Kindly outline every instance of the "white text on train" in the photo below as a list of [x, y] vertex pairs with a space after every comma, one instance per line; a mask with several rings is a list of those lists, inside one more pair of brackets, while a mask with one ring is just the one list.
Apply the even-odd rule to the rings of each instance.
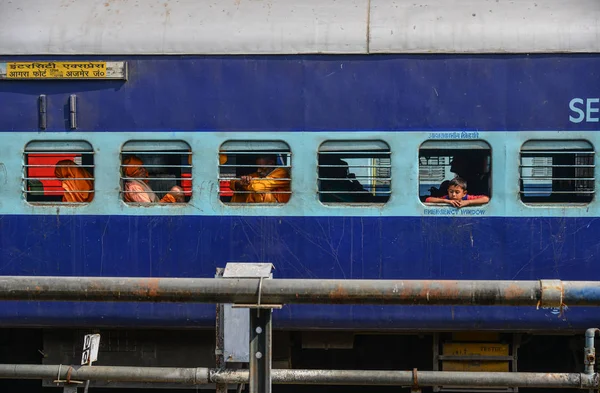
[[598, 114], [600, 111], [600, 98], [589, 98], [585, 99], [581, 98], [574, 98], [570, 101], [569, 105], [572, 115], [568, 116], [571, 123], [592, 122], [599, 122], [600, 118]]

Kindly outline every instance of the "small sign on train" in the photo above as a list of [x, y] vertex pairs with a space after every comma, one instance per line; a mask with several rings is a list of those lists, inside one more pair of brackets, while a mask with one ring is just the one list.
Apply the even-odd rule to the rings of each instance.
[[90, 365], [94, 362], [97, 361], [100, 341], [100, 334], [91, 334], [89, 335], [85, 335], [81, 363], [81, 365]]
[[0, 80], [41, 80], [54, 79], [69, 80], [108, 79], [127, 79], [127, 63], [122, 61], [113, 62], [101, 61], [19, 61], [15, 62], [0, 62]]

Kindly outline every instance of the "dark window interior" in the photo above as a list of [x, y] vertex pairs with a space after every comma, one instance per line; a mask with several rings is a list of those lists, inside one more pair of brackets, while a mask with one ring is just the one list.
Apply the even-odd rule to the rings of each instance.
[[318, 157], [318, 192], [320, 201], [327, 204], [346, 203], [384, 203], [389, 200], [391, 193], [391, 153], [388, 145], [382, 141], [327, 141], [320, 146]]
[[595, 191], [595, 178], [594, 147], [587, 141], [543, 141], [528, 141], [522, 146], [520, 160], [520, 193], [522, 201], [528, 203], [588, 203], [593, 200]]

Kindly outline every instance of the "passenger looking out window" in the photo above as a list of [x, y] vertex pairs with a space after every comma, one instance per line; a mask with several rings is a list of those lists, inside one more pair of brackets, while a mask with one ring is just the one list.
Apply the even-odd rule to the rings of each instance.
[[[422, 144], [419, 153], [419, 197], [422, 202], [447, 203], [460, 207], [474, 204], [470, 203], [457, 205], [452, 203], [448, 191], [453, 179], [457, 178], [464, 186], [462, 191], [467, 192], [467, 185], [469, 197], [464, 201], [472, 201], [471, 196], [484, 196], [489, 200], [492, 196], [492, 188], [491, 175], [492, 161], [491, 148], [485, 141], [477, 140], [467, 140], [463, 141], [427, 141]], [[441, 199], [445, 200], [445, 202], [438, 201]], [[483, 204], [488, 202], [476, 203]]]
[[185, 202], [182, 188], [178, 186], [173, 186], [167, 194], [160, 200], [158, 198], [152, 189], [148, 184], [149, 179], [147, 171], [142, 160], [136, 156], [130, 156], [123, 161], [124, 189], [124, 201], [131, 203], [141, 203], [145, 204], [154, 203], [181, 203]]
[[490, 188], [489, 179], [490, 181], [489, 171], [487, 171], [486, 165], [488, 156], [470, 152], [469, 154], [463, 153], [456, 154], [453, 158], [450, 167], [450, 171], [454, 173], [468, 184], [470, 192], [474, 194], [486, 194]]
[[459, 208], [469, 206], [483, 205], [489, 202], [489, 197], [482, 195], [469, 195], [467, 191], [467, 182], [463, 179], [459, 177], [456, 177], [448, 182], [447, 195], [440, 197], [430, 197], [426, 198], [425, 202], [430, 203], [434, 203], [447, 204]]
[[276, 155], [266, 155], [257, 157], [256, 162], [257, 168], [256, 172], [242, 176], [237, 180], [230, 180], [230, 189], [234, 191], [231, 202], [236, 203], [287, 203], [290, 198], [290, 175], [287, 168], [277, 166], [277, 159]]
[[61, 181], [61, 185], [64, 191], [62, 202], [79, 203], [91, 202], [94, 196], [94, 185], [92, 175], [85, 169], [81, 167], [71, 160], [62, 160], [57, 162], [54, 173], [56, 177]]

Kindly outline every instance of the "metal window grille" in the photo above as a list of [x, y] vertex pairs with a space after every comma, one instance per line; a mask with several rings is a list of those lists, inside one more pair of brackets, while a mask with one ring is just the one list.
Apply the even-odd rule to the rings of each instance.
[[593, 200], [595, 192], [595, 164], [594, 160], [595, 154], [593, 146], [588, 141], [528, 141], [522, 147], [520, 155], [520, 193], [522, 201], [528, 203], [588, 203]]
[[219, 197], [222, 202], [230, 204], [268, 204], [284, 204], [288, 202], [292, 194], [291, 183], [292, 154], [288, 144], [281, 141], [226, 141], [220, 148], [218, 153], [219, 167]]
[[445, 178], [446, 174], [445, 167], [449, 166], [452, 157], [431, 157], [433, 158], [420, 157], [419, 174], [420, 181], [428, 183], [440, 184]]
[[392, 170], [391, 165], [391, 151], [388, 144], [382, 141], [326, 141], [320, 147], [318, 153], [318, 197], [321, 202], [330, 204], [345, 203], [384, 203], [389, 200], [391, 193]]
[[165, 206], [172, 204], [188, 203], [192, 196], [192, 149], [185, 141], [129, 141], [124, 144], [121, 151], [121, 183], [120, 192], [122, 200], [130, 204], [140, 204], [144, 205], [153, 204]]
[[[428, 141], [422, 144], [419, 153], [419, 197], [423, 202], [428, 196], [441, 197], [447, 194], [447, 182], [457, 176], [462, 176], [467, 183], [468, 193], [473, 194], [485, 195], [491, 198], [491, 148], [486, 142], [478, 140], [468, 140], [464, 141]], [[463, 163], [460, 170], [458, 165], [453, 168], [453, 162], [456, 157]], [[451, 170], [461, 171], [463, 173], [456, 173]]]
[[94, 196], [94, 152], [92, 146], [86, 141], [32, 141], [26, 145], [23, 154], [22, 191], [25, 201], [36, 204], [56, 204], [75, 205], [88, 203], [92, 201]]

